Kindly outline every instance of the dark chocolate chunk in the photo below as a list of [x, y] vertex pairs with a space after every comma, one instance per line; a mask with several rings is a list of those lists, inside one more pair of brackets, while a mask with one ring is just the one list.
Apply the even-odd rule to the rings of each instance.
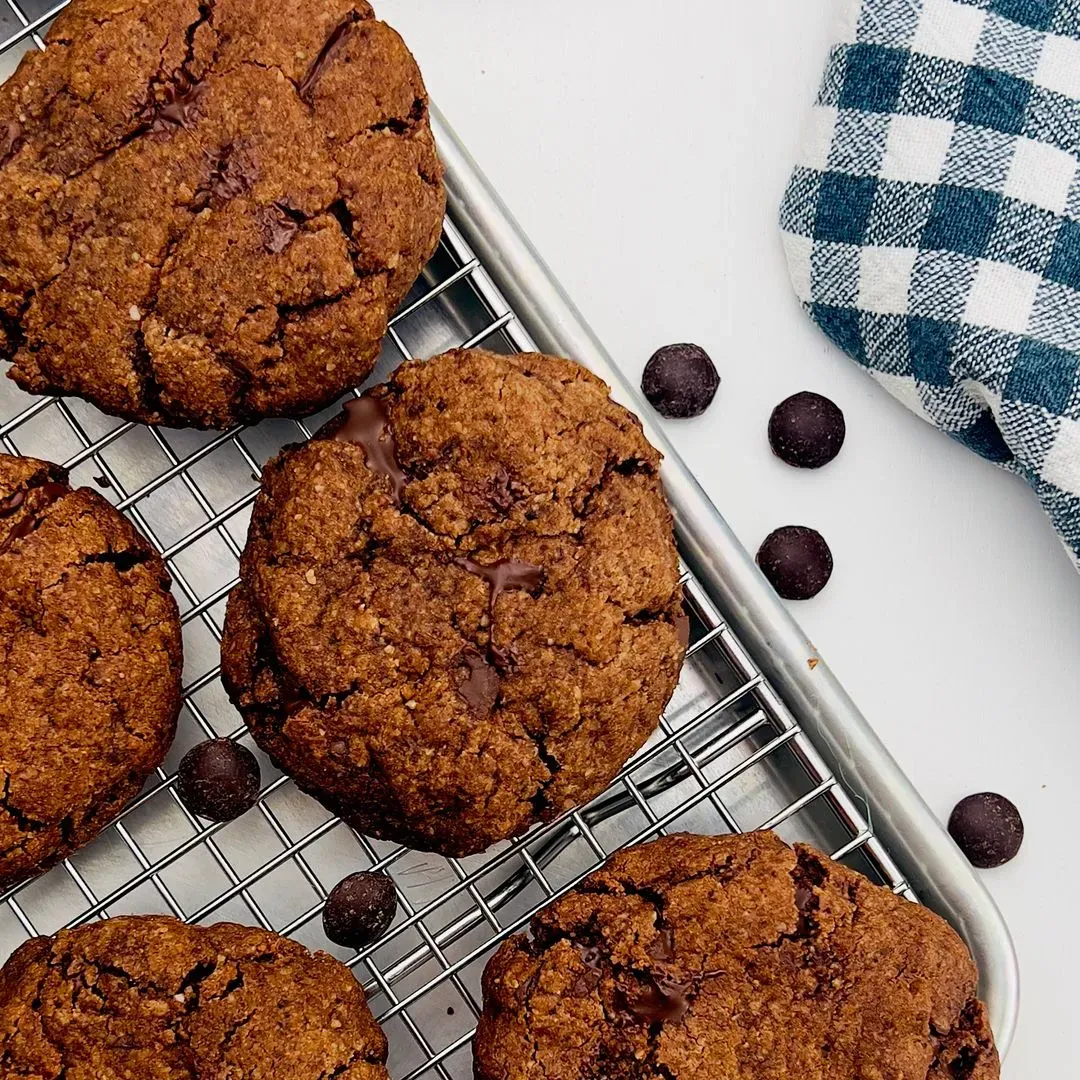
[[48, 481], [30, 490], [37, 493], [39, 504], [38, 509], [40, 510], [52, 505], [71, 492], [69, 486], [65, 483], [53, 481]]
[[337, 884], [328, 897], [322, 916], [324, 932], [329, 940], [342, 947], [359, 950], [377, 941], [390, 928], [397, 910], [397, 897], [392, 879], [383, 872], [364, 871], [350, 875]]
[[574, 945], [585, 967], [586, 971], [575, 980], [573, 991], [576, 996], [586, 996], [595, 991], [602, 981], [604, 969], [604, 959], [601, 950], [594, 946], [587, 946], [576, 941]]
[[26, 496], [26, 490], [19, 490], [8, 497], [0, 500], [0, 517], [9, 516], [13, 514], [21, 507], [25, 500]]
[[489, 614], [494, 617], [497, 599], [505, 591], [521, 591], [532, 592], [539, 588], [543, 581], [543, 569], [527, 562], [516, 559], [503, 559], [489, 565], [480, 564], [469, 558], [461, 557], [454, 559], [454, 563], [471, 574], [485, 579], [489, 586]]
[[845, 440], [846, 428], [843, 412], [829, 398], [807, 391], [795, 394], [779, 404], [772, 413], [768, 427], [768, 437], [774, 454], [790, 465], [801, 468], [817, 469], [831, 462], [839, 453]]
[[28, 497], [32, 500], [31, 512], [15, 524], [6, 535], [0, 538], [0, 555], [5, 554], [17, 541], [35, 532], [42, 523], [44, 511], [69, 493], [70, 489], [66, 484], [53, 481], [48, 481], [25, 492], [17, 492], [7, 500], [8, 506], [1, 516], [10, 516], [24, 506]]
[[489, 481], [485, 495], [488, 502], [498, 511], [506, 513], [514, 506], [516, 499], [512, 489], [512, 484], [510, 476], [504, 468], [500, 467], [497, 472]]
[[182, 72], [176, 83], [166, 88], [164, 101], [152, 106], [152, 119], [150, 123], [150, 133], [159, 135], [168, 134], [179, 129], [189, 129], [201, 109], [202, 100], [208, 90], [205, 84], [193, 81], [186, 72]]
[[279, 202], [262, 209], [258, 215], [259, 226], [262, 234], [264, 250], [270, 254], [280, 254], [287, 249], [298, 233], [303, 216], [292, 210], [287, 206]]
[[23, 140], [22, 136], [23, 130], [21, 125], [18, 121], [13, 119], [7, 123], [4, 129], [0, 134], [0, 167], [6, 164], [18, 151], [21, 147]]
[[482, 717], [489, 716], [493, 710], [499, 694], [501, 683], [499, 672], [480, 651], [470, 646], [459, 653], [459, 666], [456, 674], [457, 692], [476, 714]]
[[332, 61], [335, 53], [339, 50], [345, 39], [352, 31], [360, 17], [356, 11], [352, 11], [330, 34], [308, 72], [298, 87], [299, 97], [310, 104], [313, 90]]
[[206, 181], [197, 191], [192, 205], [195, 210], [210, 208], [219, 209], [232, 200], [248, 193], [252, 188], [258, 176], [258, 168], [250, 151], [242, 144], [230, 144], [223, 148]]
[[653, 975], [645, 985], [630, 993], [616, 993], [616, 1000], [621, 1010], [633, 1017], [649, 1025], [680, 1021], [690, 1008], [688, 994], [691, 987], [662, 975]]
[[646, 365], [642, 379], [642, 389], [647, 399], [661, 415], [670, 418], [689, 418], [702, 414], [713, 400], [720, 382], [720, 378], [710, 357], [701, 347], [691, 344], [673, 344], [662, 348], [655, 353]]
[[823, 537], [811, 528], [799, 526], [786, 526], [773, 531], [761, 545], [756, 558], [757, 564], [781, 597], [790, 600], [806, 600], [815, 596], [827, 585], [833, 570], [833, 560], [831, 552]]
[[675, 960], [674, 935], [672, 930], [665, 928], [659, 931], [657, 937], [645, 950], [651, 959], [664, 963], [671, 963]]
[[815, 903], [815, 894], [812, 886], [804, 882], [800, 881], [796, 883], [795, 900], [796, 907], [801, 914], [807, 914], [814, 909]]
[[513, 646], [508, 647], [490, 643], [488, 647], [488, 660], [500, 673], [504, 674], [514, 669], [518, 663], [518, 656]]
[[367, 394], [347, 403], [344, 408], [347, 418], [334, 437], [337, 441], [353, 443], [362, 446], [368, 468], [387, 477], [391, 482], [393, 502], [401, 507], [407, 476], [398, 462], [396, 447], [387, 412], [381, 401]]
[[1010, 800], [999, 794], [986, 792], [970, 795], [959, 802], [951, 814], [948, 824], [948, 831], [971, 863], [978, 868], [987, 869], [1001, 866], [1015, 857], [1021, 846], [1024, 836], [1024, 825], [1018, 810]]
[[230, 739], [214, 739], [199, 744], [187, 752], [180, 763], [177, 780], [178, 792], [185, 805], [192, 813], [215, 822], [229, 821], [239, 817], [255, 804], [261, 787], [261, 774], [257, 760], [251, 752]]

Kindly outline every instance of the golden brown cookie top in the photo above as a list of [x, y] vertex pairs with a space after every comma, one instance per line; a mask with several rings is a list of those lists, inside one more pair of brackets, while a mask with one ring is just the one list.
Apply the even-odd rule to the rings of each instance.
[[635, 417], [611, 401], [603, 382], [570, 361], [537, 355], [503, 356], [477, 350], [404, 365], [307, 445], [287, 452], [267, 466], [241, 569], [242, 583], [231, 599], [223, 649], [225, 676], [258, 741], [305, 786], [363, 831], [454, 854], [477, 851], [599, 793], [652, 732], [676, 682], [686, 644], [680, 639], [681, 593], [672, 522], [658, 476], [660, 456], [647, 442]]
[[55, 1080], [73, 1076], [189, 1080], [193, 1077], [279, 1077], [295, 1080], [386, 1080], [387, 1040], [369, 1012], [361, 986], [345, 966], [324, 953], [312, 954], [296, 943], [272, 933], [231, 924], [195, 928], [165, 917], [122, 917], [26, 942], [0, 971], [0, 1059], [4, 1074]]
[[69, 487], [65, 471], [45, 461], [0, 455], [0, 781], [0, 889], [66, 856], [93, 838], [140, 788], [151, 771], [161, 763], [172, 740], [180, 704], [181, 629], [164, 564], [131, 524], [96, 492]]
[[576, 1080], [654, 1076], [677, 1080], [741, 1077], [747, 1080], [939, 1080], [997, 1080], [1000, 1067], [983, 1006], [976, 997], [977, 973], [964, 943], [942, 919], [803, 845], [791, 849], [770, 832], [720, 837], [675, 835], [615, 855], [601, 870], [534, 920], [532, 938], [515, 937], [501, 947], [484, 974], [484, 1010], [475, 1045], [478, 1080]]
[[400, 37], [356, 0], [179, 0], [164, 5], [150, 0], [75, 0], [53, 23], [44, 53], [28, 55], [0, 92], [0, 331], [0, 356], [15, 359], [10, 374], [25, 390], [82, 395], [113, 414], [150, 422], [217, 427], [270, 415], [301, 415], [326, 404], [369, 373], [391, 314], [436, 248], [445, 200], [421, 75]]

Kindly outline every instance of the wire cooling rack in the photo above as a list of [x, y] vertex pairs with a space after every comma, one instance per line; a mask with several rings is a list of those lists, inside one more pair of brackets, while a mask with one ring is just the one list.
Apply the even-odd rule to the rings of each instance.
[[[162, 553], [170, 569], [185, 628], [185, 695], [178, 736], [168, 759], [142, 793], [96, 841], [46, 875], [0, 895], [0, 960], [26, 938], [114, 914], [164, 912], [193, 923], [233, 920], [278, 931], [339, 956], [361, 979], [391, 1042], [390, 1073], [399, 1080], [472, 1077], [470, 1042], [480, 1004], [479, 983], [484, 964], [502, 939], [525, 928], [532, 914], [582, 878], [618, 847], [673, 831], [723, 832], [774, 827], [785, 839], [809, 841], [903, 896], [915, 897], [851, 792], [827, 768], [808, 737], [728, 626], [709, 593], [687, 572], [682, 579], [692, 626], [689, 654], [678, 689], [653, 738], [601, 797], [549, 825], [470, 859], [447, 859], [360, 837], [300, 792], [259, 753], [265, 783], [257, 808], [234, 823], [210, 825], [188, 813], [175, 792], [175, 766], [188, 748], [206, 737], [226, 735], [251, 745], [220, 684], [218, 648], [226, 598], [234, 584], [261, 466], [285, 444], [307, 438], [336, 408], [305, 422], [279, 421], [217, 433], [154, 429], [110, 419], [81, 401], [31, 397], [0, 379], [0, 449], [64, 462], [76, 483], [95, 487], [127, 514]], [[405, 358], [481, 344], [497, 351], [531, 350], [534, 343], [452, 221], [447, 219], [439, 251], [392, 323], [373, 382]], [[381, 942], [358, 953], [343, 951], [324, 939], [319, 916], [327, 892], [344, 874], [366, 868], [384, 869], [396, 881], [399, 917]], [[15, 22], [0, 20], [0, 79], [14, 68], [10, 56], [31, 46], [55, 10], [36, 15], [4, 0]]]

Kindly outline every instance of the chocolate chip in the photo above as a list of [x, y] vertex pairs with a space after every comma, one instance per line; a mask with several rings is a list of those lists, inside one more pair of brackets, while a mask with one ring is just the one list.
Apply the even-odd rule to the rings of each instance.
[[257, 800], [261, 785], [261, 775], [257, 760], [249, 750], [228, 739], [214, 739], [199, 744], [187, 752], [181, 761], [178, 771], [178, 792], [185, 805], [192, 813], [215, 822], [231, 821], [249, 810]]
[[222, 149], [205, 182], [197, 189], [192, 206], [196, 211], [209, 208], [220, 209], [230, 201], [248, 193], [258, 177], [259, 171], [253, 155], [244, 143], [230, 143]]
[[602, 951], [594, 946], [590, 946], [575, 941], [574, 946], [580, 956], [585, 969], [584, 973], [578, 976], [572, 988], [575, 996], [586, 996], [592, 994], [600, 984], [603, 977], [605, 962]]
[[16, 493], [6, 500], [5, 508], [0, 516], [6, 517], [19, 510], [25, 505], [28, 498], [33, 500], [32, 511], [9, 530], [6, 536], [0, 537], [0, 555], [5, 554], [17, 541], [26, 537], [38, 529], [43, 522], [44, 514], [48, 508], [71, 492], [66, 483], [47, 481], [37, 487], [29, 489], [24, 493]]
[[720, 378], [710, 357], [701, 347], [691, 344], [673, 344], [662, 348], [655, 353], [646, 365], [642, 379], [642, 389], [647, 399], [661, 415], [670, 418], [689, 418], [702, 414], [713, 400], [720, 382]]
[[275, 203], [270, 206], [262, 208], [257, 215], [262, 237], [264, 250], [270, 254], [277, 255], [285, 251], [295, 238], [300, 228], [300, 218], [282, 203]]
[[648, 1025], [676, 1022], [682, 1019], [690, 1008], [689, 993], [690, 987], [665, 976], [652, 974], [645, 985], [640, 987], [634, 993], [617, 992], [615, 996], [617, 1006], [632, 1017]]
[[488, 717], [494, 709], [501, 687], [501, 681], [498, 669], [475, 647], [468, 646], [459, 653], [455, 679], [457, 692], [477, 716]]
[[542, 568], [518, 559], [501, 559], [490, 565], [480, 564], [469, 558], [459, 557], [452, 560], [456, 565], [470, 573], [485, 580], [489, 587], [489, 616], [494, 619], [497, 601], [504, 592], [513, 591], [535, 592], [543, 584], [544, 572]]
[[657, 937], [645, 950], [651, 959], [664, 963], [670, 963], [675, 960], [674, 935], [672, 930], [666, 928], [658, 931]]
[[337, 25], [326, 40], [318, 55], [298, 87], [298, 93], [302, 100], [310, 104], [314, 89], [333, 60], [336, 52], [341, 48], [346, 38], [354, 29], [361, 17], [355, 10], [348, 14], [344, 21]]
[[392, 879], [386, 873], [366, 871], [353, 874], [342, 880], [330, 893], [323, 911], [323, 928], [328, 939], [344, 948], [361, 949], [378, 940], [391, 926], [397, 910], [397, 897]]
[[952, 812], [948, 824], [948, 831], [971, 863], [978, 868], [986, 869], [1000, 866], [1014, 858], [1020, 849], [1024, 835], [1024, 825], [1016, 806], [1002, 795], [988, 792], [970, 795], [959, 802]]
[[21, 124], [16, 120], [10, 120], [0, 132], [0, 166], [4, 165], [21, 149], [23, 130]]
[[13, 493], [12, 495], [0, 500], [0, 517], [9, 516], [15, 513], [25, 502], [26, 494], [26, 490], [20, 490]]
[[505, 468], [499, 467], [495, 474], [488, 482], [485, 494], [487, 501], [497, 510], [505, 514], [516, 504], [516, 498], [513, 492], [511, 479]]
[[829, 581], [833, 568], [832, 554], [823, 537], [811, 528], [799, 526], [786, 526], [773, 531], [761, 545], [756, 558], [758, 566], [782, 598], [792, 600], [805, 600], [816, 596]]
[[779, 404], [774, 410], [769, 421], [768, 436], [774, 454], [790, 465], [801, 468], [816, 469], [828, 464], [836, 457], [843, 445], [846, 433], [844, 414], [831, 400], [818, 394], [806, 391], [795, 394]]
[[175, 83], [165, 89], [164, 100], [151, 106], [150, 133], [157, 135], [167, 134], [179, 129], [189, 129], [193, 124], [202, 107], [203, 100], [208, 88], [204, 83], [195, 81], [185, 72], [181, 72]]
[[361, 446], [369, 469], [388, 478], [391, 484], [392, 497], [396, 506], [401, 506], [406, 483], [408, 479], [397, 458], [397, 448], [391, 428], [389, 414], [380, 399], [365, 395], [357, 399], [351, 400], [344, 407], [345, 419], [333, 438], [337, 441], [351, 443]]

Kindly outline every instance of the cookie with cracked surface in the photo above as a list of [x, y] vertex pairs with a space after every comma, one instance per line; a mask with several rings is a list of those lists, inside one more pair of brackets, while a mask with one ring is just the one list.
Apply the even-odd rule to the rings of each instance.
[[502, 356], [476, 349], [404, 365], [302, 447], [288, 450], [266, 467], [241, 567], [241, 584], [230, 597], [223, 644], [225, 681], [259, 744], [307, 790], [364, 833], [455, 856], [476, 852], [598, 794], [651, 733], [676, 684], [684, 652], [681, 591], [672, 522], [658, 475], [660, 455], [648, 444], [635, 417], [611, 401], [604, 383], [572, 361], [537, 355]]
[[188, 926], [168, 917], [118, 917], [23, 944], [0, 971], [0, 1062], [3, 1074], [58, 1080], [77, 1077], [188, 1080], [193, 1077], [282, 1077], [291, 1080], [388, 1080], [386, 1038], [368, 1009], [362, 989], [347, 967], [324, 953], [311, 953], [297, 943], [267, 931], [223, 923], [207, 927]]
[[0, 93], [0, 359], [14, 360], [8, 374], [26, 391], [83, 396], [107, 412], [143, 422], [203, 427], [313, 412], [368, 376], [389, 320], [438, 244], [445, 200], [421, 73], [399, 35], [374, 17], [366, 0], [124, 0], [75, 0], [52, 24], [45, 51], [28, 55]]
[[181, 628], [164, 563], [131, 524], [100, 495], [86, 488], [72, 490], [64, 470], [45, 461], [0, 455], [0, 777], [0, 890], [50, 866], [94, 838], [141, 788], [147, 776], [164, 758], [174, 734], [181, 696]]
[[721, 837], [677, 835], [619, 853], [576, 890], [534, 918], [531, 936], [506, 941], [484, 972], [484, 1010], [474, 1043], [477, 1080], [615, 1080], [660, 1077], [670, 1080], [845, 1080], [879, 1078], [894, 1080], [997, 1080], [1000, 1067], [983, 1005], [976, 998], [977, 972], [965, 944], [942, 919], [805, 846], [790, 848], [771, 832]]

